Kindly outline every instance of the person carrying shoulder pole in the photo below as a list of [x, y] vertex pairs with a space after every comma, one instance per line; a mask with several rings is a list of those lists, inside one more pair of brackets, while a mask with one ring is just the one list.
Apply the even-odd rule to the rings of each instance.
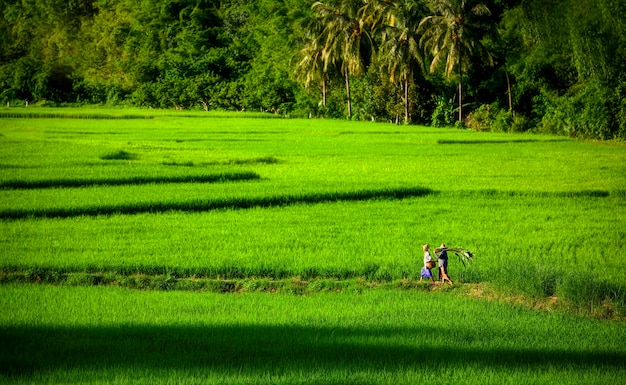
[[[439, 275], [439, 279], [440, 277], [442, 283], [445, 283], [446, 279], [450, 284], [454, 284], [453, 283], [448, 274], [448, 260], [447, 247], [443, 242], [439, 248], [435, 248], [434, 252], [438, 259]], [[440, 253], [437, 255], [438, 251]]]

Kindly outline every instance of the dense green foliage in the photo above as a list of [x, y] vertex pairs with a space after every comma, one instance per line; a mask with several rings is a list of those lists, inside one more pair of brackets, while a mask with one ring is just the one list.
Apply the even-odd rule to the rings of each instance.
[[603, 139], [626, 139], [626, 6], [623, 1], [607, 0], [504, 1], [416, 0], [331, 0], [315, 3], [311, 0], [149, 0], [45, 1], [24, 0], [0, 2], [0, 82], [0, 103], [46, 103], [115, 104], [184, 109], [270, 111], [282, 115], [344, 117], [361, 120], [400, 121], [449, 125], [461, 114], [466, 126], [483, 131], [535, 131]]

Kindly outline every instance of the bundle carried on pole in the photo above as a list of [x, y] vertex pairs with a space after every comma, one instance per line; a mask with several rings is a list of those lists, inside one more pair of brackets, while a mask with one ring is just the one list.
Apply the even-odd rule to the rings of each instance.
[[455, 247], [457, 248], [445, 248], [444, 250], [449, 251], [447, 252], [452, 252], [458, 256], [460, 260], [464, 267], [466, 267], [466, 262], [469, 263], [473, 260], [473, 253], [466, 249], [459, 247]]

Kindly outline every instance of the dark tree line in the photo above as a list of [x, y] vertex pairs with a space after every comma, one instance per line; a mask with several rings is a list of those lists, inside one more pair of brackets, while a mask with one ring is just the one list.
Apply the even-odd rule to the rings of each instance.
[[603, 139], [626, 139], [626, 1], [620, 0], [220, 0], [0, 0], [0, 100], [4, 104], [103, 104], [185, 109], [262, 110], [292, 116], [317, 116], [441, 125], [461, 124], [477, 130], [508, 131], [536, 131]]

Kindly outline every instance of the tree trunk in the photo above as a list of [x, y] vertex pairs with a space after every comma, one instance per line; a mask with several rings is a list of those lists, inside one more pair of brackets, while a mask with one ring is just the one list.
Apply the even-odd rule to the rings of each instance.
[[404, 99], [405, 109], [404, 114], [405, 112], [404, 120], [405, 124], [409, 124], [409, 106], [408, 89], [409, 85], [408, 83], [408, 79], [405, 79], [404, 86]]
[[346, 86], [347, 98], [348, 118], [351, 118], [352, 113], [351, 112], [351, 100], [350, 89], [349, 76], [349, 72], [347, 68], [345, 71], [345, 78]]
[[459, 77], [458, 92], [459, 105], [458, 110], [459, 108], [458, 121], [461, 122], [462, 120], [462, 86], [461, 73], [459, 73]]
[[459, 68], [459, 75], [458, 92], [459, 108], [458, 121], [461, 122], [462, 120], [462, 48], [460, 42], [458, 42], [459, 48], [458, 50], [459, 54], [458, 64]]
[[323, 96], [322, 100], [322, 104], [325, 108], [327, 101], [327, 86], [325, 76], [322, 81], [322, 96]]
[[505, 73], [507, 81], [507, 92], [508, 96], [509, 112], [512, 112], [512, 95], [511, 90], [510, 79], [507, 71], [505, 71]]

